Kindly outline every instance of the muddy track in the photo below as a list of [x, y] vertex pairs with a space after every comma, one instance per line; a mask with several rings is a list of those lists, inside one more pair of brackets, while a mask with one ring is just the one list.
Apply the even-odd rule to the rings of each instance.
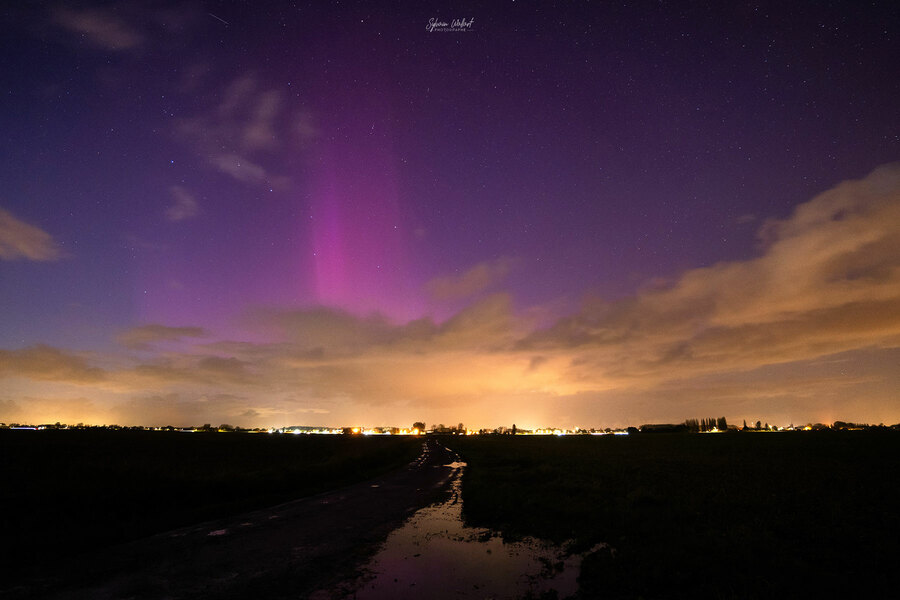
[[339, 589], [341, 582], [352, 579], [356, 569], [375, 552], [388, 534], [416, 510], [446, 495], [455, 455], [432, 440], [427, 441], [419, 458], [404, 468], [377, 479], [268, 508], [163, 533], [76, 560], [53, 577], [1, 594], [3, 598], [107, 599], [268, 598], [304, 598], [317, 590]]

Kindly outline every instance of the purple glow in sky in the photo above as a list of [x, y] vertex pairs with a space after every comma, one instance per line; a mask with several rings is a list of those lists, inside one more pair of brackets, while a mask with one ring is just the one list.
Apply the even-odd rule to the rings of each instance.
[[[896, 422], [900, 256], [897, 167], [900, 151], [897, 16], [893, 3], [738, 5], [494, 2], [489, 6], [404, 3], [392, 10], [354, 2], [338, 7], [309, 3], [162, 2], [149, 5], [125, 0], [2, 8], [5, 92], [0, 97], [0, 421], [230, 422], [241, 425], [449, 422], [600, 426], [724, 414], [731, 420]], [[462, 31], [428, 31], [430, 18], [475, 20]]]
[[384, 127], [384, 120], [372, 117], [371, 127], [365, 132], [365, 117], [333, 128], [337, 131], [353, 132], [352, 136], [323, 143], [315, 149], [310, 221], [312, 231], [316, 300], [323, 304], [340, 306], [362, 313], [380, 310], [394, 316], [407, 319], [416, 316], [405, 282], [408, 278], [405, 226], [402, 220], [393, 154], [384, 139], [386, 135], [375, 132], [377, 124]]

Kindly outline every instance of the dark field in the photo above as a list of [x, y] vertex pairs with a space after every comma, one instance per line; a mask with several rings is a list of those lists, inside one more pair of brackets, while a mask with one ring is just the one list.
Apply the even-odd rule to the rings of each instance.
[[900, 547], [900, 436], [895, 432], [829, 432], [745, 433], [707, 435], [641, 434], [624, 437], [605, 436], [533, 437], [518, 436], [460, 437], [445, 440], [469, 463], [463, 481], [464, 515], [468, 524], [498, 529], [507, 537], [531, 535], [561, 542], [573, 539], [579, 552], [605, 541], [614, 549], [594, 551], [584, 561], [579, 581], [583, 597], [669, 598], [674, 597], [889, 597], [897, 590]]
[[414, 438], [386, 437], [99, 431], [0, 431], [0, 529], [3, 541], [0, 552], [0, 588], [49, 570], [65, 557], [174, 528], [292, 499], [371, 478], [410, 462], [418, 455], [423, 441]]
[[[888, 597], [900, 584], [896, 566], [900, 550], [900, 434], [888, 431], [816, 432], [547, 437], [501, 436], [441, 438], [468, 462], [463, 485], [464, 514], [469, 524], [497, 529], [510, 538], [529, 535], [561, 542], [575, 540], [573, 550], [581, 553], [604, 541], [613, 549], [594, 550], [584, 560], [580, 581], [582, 597], [670, 598], [675, 597]], [[3, 533], [0, 589], [43, 572], [50, 572], [66, 557], [178, 527], [276, 503], [364, 480], [407, 464], [420, 452], [421, 438], [100, 431], [0, 431], [0, 529]]]

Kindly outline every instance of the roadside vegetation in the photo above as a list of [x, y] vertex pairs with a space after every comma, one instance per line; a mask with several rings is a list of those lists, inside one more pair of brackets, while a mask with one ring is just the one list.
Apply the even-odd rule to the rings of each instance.
[[162, 531], [278, 503], [372, 478], [409, 462], [418, 455], [423, 440], [404, 436], [331, 436], [70, 430], [44, 431], [0, 430], [0, 526], [4, 538], [0, 550], [0, 582], [4, 585], [43, 573], [64, 557], [150, 535]]
[[507, 538], [534, 536], [561, 543], [574, 539], [573, 551], [587, 552], [579, 580], [583, 598], [657, 598], [690, 597], [745, 598], [782, 597], [885, 597], [899, 585], [896, 564], [900, 549], [900, 434], [890, 430], [691, 435], [687, 434], [641, 434], [626, 436], [448, 436], [444, 441], [468, 463], [463, 482], [463, 514], [468, 524], [498, 530]]

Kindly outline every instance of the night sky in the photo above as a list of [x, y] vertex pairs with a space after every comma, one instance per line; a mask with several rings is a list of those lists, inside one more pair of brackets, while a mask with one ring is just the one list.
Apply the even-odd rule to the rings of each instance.
[[0, 421], [140, 424], [327, 425], [410, 425], [414, 420], [483, 426], [607, 427], [725, 415], [731, 422], [900, 422], [900, 38], [900, 14], [894, 2], [626, 3], [549, 2], [427, 3], [154, 2], [28, 3], [3, 8], [0, 26]]

